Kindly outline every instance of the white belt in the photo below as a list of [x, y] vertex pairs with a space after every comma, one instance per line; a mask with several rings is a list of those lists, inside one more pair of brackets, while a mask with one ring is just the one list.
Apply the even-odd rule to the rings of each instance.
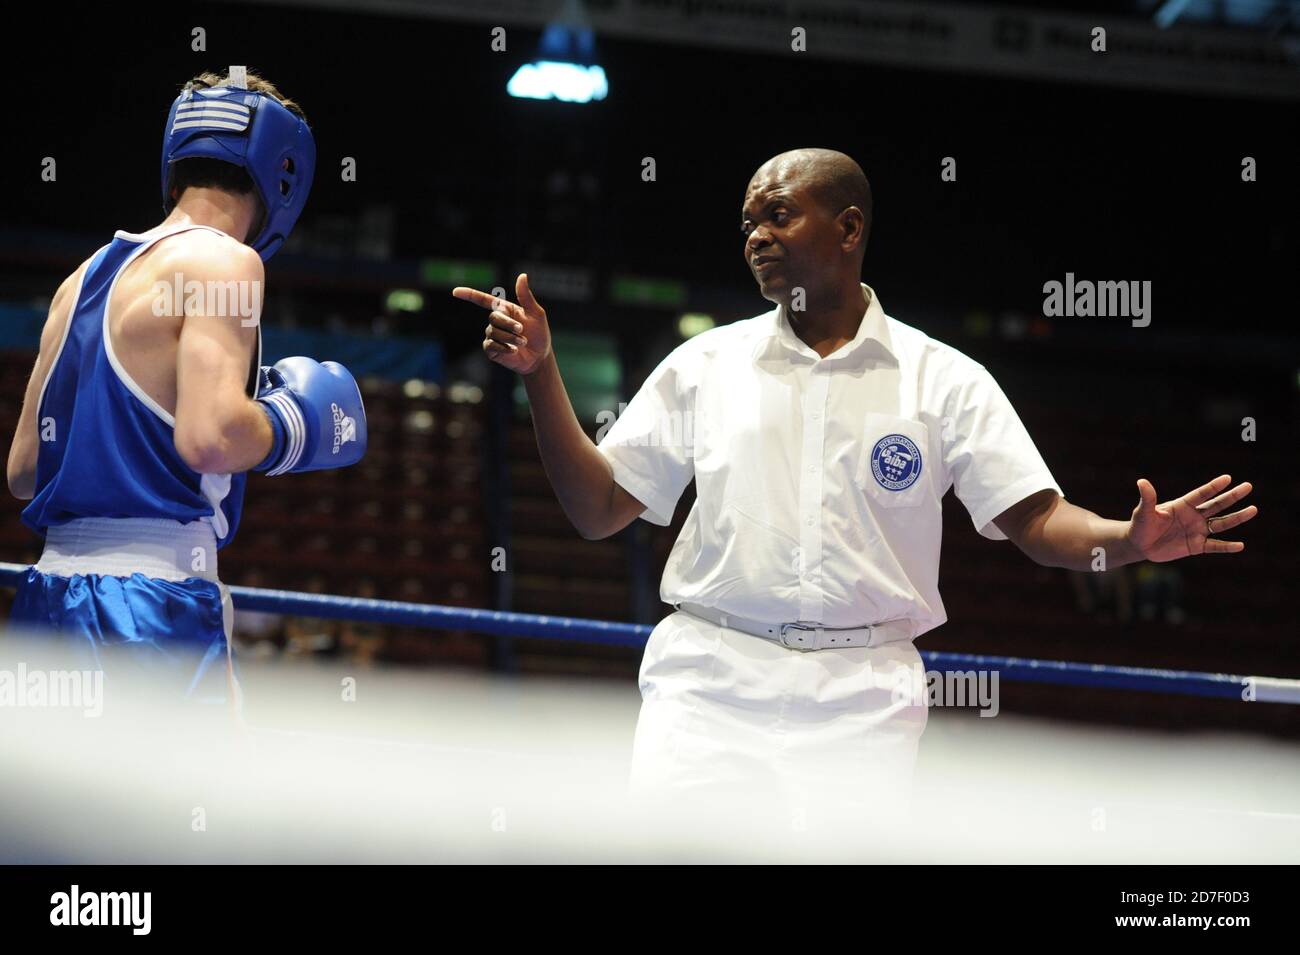
[[716, 609], [688, 603], [676, 604], [677, 609], [723, 627], [733, 629], [775, 642], [789, 648], [804, 651], [852, 647], [871, 647], [911, 640], [913, 625], [909, 620], [897, 620], [874, 625], [852, 628], [833, 628], [804, 622], [771, 624], [723, 613]]
[[126, 577], [138, 573], [150, 578], [177, 581], [198, 577], [217, 582], [217, 541], [211, 524], [202, 520], [184, 524], [174, 520], [135, 518], [81, 518], [47, 528], [44, 552], [34, 568], [39, 572], [56, 576], [93, 575]]

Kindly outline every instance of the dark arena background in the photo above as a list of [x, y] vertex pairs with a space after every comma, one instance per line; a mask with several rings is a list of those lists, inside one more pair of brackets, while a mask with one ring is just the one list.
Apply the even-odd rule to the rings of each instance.
[[[1158, 689], [1143, 680], [1003, 678], [998, 720], [966, 707], [935, 707], [919, 752], [918, 779], [941, 789], [962, 753], [1011, 791], [996, 753], [1037, 785], [1100, 786], [1072, 803], [1077, 835], [994, 840], [998, 816], [979, 817], [923, 861], [1297, 861], [1300, 857], [1300, 726], [1295, 531], [1300, 519], [1300, 355], [1294, 287], [1299, 259], [1300, 4], [1259, 0], [946, 2], [633, 0], [312, 2], [90, 8], [64, 17], [47, 8], [5, 37], [11, 67], [0, 225], [0, 431], [12, 438], [53, 292], [118, 229], [141, 233], [160, 222], [158, 141], [168, 105], [191, 75], [243, 63], [301, 104], [316, 136], [319, 162], [309, 204], [286, 246], [266, 265], [264, 363], [295, 353], [344, 361], [361, 382], [371, 443], [355, 467], [249, 480], [241, 531], [219, 557], [222, 581], [240, 587], [653, 626], [673, 610], [659, 599], [660, 576], [695, 495], [689, 487], [669, 528], [638, 520], [608, 540], [583, 540], [564, 516], [543, 470], [520, 378], [483, 356], [484, 311], [451, 297], [452, 286], [512, 289], [523, 271], [547, 311], [561, 373], [582, 426], [597, 440], [656, 365], [690, 335], [769, 311], [745, 263], [738, 227], [746, 183], [764, 159], [791, 148], [822, 145], [854, 156], [870, 179], [875, 209], [862, 273], [890, 315], [975, 358], [1001, 384], [1069, 500], [1109, 518], [1128, 520], [1143, 476], [1167, 499], [1224, 473], [1251, 484], [1260, 516], [1234, 533], [1243, 553], [1082, 573], [1037, 566], [1010, 543], [982, 539], [956, 496], [947, 494], [939, 582], [949, 622], [917, 639], [920, 651], [1183, 673], [1259, 675], [1289, 686], [1290, 699]], [[238, 607], [234, 629], [247, 715], [298, 760], [290, 740], [401, 738], [418, 753], [459, 752], [473, 774], [505, 740], [546, 737], [578, 763], [583, 740], [598, 749], [612, 790], [633, 744], [643, 639], [572, 640], [559, 630], [490, 627], [453, 613], [448, 623], [310, 615], [307, 603]], [[495, 795], [482, 797], [482, 838], [451, 822], [438, 838], [356, 832], [319, 855], [291, 835], [195, 845], [188, 802], [177, 841], [126, 815], [137, 842], [96, 839], [100, 823], [8, 822], [0, 850], [7, 862], [816, 860], [843, 857], [824, 845], [652, 842], [612, 821], [590, 842], [514, 810], [512, 836], [491, 829]], [[1150, 283], [1149, 319], [1046, 314], [1044, 284], [1077, 280]], [[604, 70], [605, 94], [588, 102], [511, 95], [523, 65], [560, 58]], [[12, 781], [44, 773], [53, 758], [8, 737], [5, 801], [39, 810], [43, 792]], [[12, 496], [0, 512], [0, 561], [26, 567], [43, 551]], [[1156, 764], [1160, 791], [1125, 789], [1129, 772]], [[388, 812], [336, 793], [337, 819]], [[354, 710], [324, 701], [349, 677], [360, 687]], [[1128, 837], [1097, 828], [1098, 807], [1133, 823]], [[1230, 824], [1230, 844], [1183, 836]], [[0, 619], [13, 603], [12, 577], [0, 589]]]

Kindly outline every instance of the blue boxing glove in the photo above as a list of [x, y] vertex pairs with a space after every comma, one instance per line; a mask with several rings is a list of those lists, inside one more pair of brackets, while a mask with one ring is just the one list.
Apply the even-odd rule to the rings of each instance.
[[331, 361], [319, 363], [309, 357], [290, 357], [262, 370], [257, 401], [269, 418], [274, 438], [271, 453], [253, 470], [266, 471], [270, 475], [345, 467], [355, 463], [363, 457], [367, 446], [367, 428], [363, 402], [355, 379], [343, 366]]

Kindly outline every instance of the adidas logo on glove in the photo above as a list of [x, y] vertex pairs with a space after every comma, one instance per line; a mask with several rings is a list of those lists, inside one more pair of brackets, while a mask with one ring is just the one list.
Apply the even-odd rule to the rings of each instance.
[[270, 368], [263, 368], [257, 401], [265, 412], [272, 431], [272, 447], [266, 458], [254, 469], [274, 475], [348, 466], [360, 460], [367, 449], [367, 428], [363, 402], [355, 379], [343, 366], [331, 361], [319, 363], [310, 358], [298, 356], [281, 360]]
[[337, 404], [332, 404], [332, 410], [334, 418], [334, 437], [332, 453], [338, 455], [341, 445], [356, 439], [356, 423], [354, 418], [347, 416]]

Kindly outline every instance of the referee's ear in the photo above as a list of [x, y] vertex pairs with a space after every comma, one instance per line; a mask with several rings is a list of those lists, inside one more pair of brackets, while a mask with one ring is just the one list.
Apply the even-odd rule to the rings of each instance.
[[870, 221], [859, 207], [855, 205], [851, 205], [843, 210], [836, 219], [842, 231], [842, 247], [845, 252], [850, 252], [858, 249], [865, 250], [870, 228]]

